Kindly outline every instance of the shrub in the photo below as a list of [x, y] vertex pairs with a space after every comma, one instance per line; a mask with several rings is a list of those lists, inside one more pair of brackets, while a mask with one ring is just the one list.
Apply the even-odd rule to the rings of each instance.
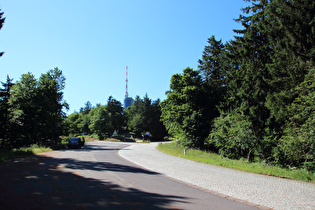
[[252, 130], [252, 125], [250, 121], [243, 115], [239, 113], [232, 113], [230, 114], [223, 114], [219, 117], [214, 120], [214, 127], [208, 138], [209, 143], [215, 145], [219, 149], [219, 153], [224, 156], [229, 158], [238, 159], [244, 157], [249, 161], [253, 159], [253, 155], [255, 151], [255, 147], [257, 146], [257, 141], [254, 134]]

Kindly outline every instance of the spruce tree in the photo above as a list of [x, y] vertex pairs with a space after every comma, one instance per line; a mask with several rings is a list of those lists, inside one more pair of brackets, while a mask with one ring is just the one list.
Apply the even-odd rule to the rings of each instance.
[[12, 84], [13, 79], [11, 79], [8, 75], [5, 83], [3, 82], [1, 82], [3, 87], [4, 88], [0, 89], [0, 129], [1, 127], [0, 134], [1, 145], [2, 149], [5, 145], [5, 142], [9, 139], [10, 127], [11, 127], [9, 121], [9, 114], [10, 106], [9, 101], [10, 95], [10, 91], [14, 84], [13, 82]]
[[254, 4], [251, 6], [244, 9], [244, 14], [253, 13], [251, 16], [243, 16], [241, 15], [237, 21], [240, 21], [244, 27], [244, 29], [234, 31], [239, 35], [235, 41], [231, 41], [227, 46], [229, 60], [231, 67], [227, 75], [227, 89], [228, 93], [226, 104], [226, 110], [236, 109], [241, 113], [248, 116], [253, 126], [254, 135], [259, 139], [263, 138], [265, 127], [265, 123], [269, 116], [269, 111], [265, 105], [265, 100], [269, 90], [267, 80], [270, 76], [268, 65], [271, 61], [272, 50], [265, 30], [262, 26], [265, 17], [264, 10], [266, 5], [263, 1], [258, 4]]
[[[1, 29], [2, 28], [5, 21], [5, 19], [6, 18], [2, 17], [4, 13], [2, 11], [1, 13], [1, 8], [0, 11], [0, 31]], [[0, 52], [0, 58], [4, 53], [5, 52]]]

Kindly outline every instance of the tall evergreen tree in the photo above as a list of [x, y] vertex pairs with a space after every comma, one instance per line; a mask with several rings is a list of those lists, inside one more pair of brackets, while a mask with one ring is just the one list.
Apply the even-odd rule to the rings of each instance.
[[[243, 119], [248, 122], [249, 128], [253, 133], [253, 141], [257, 142], [257, 150], [254, 152], [264, 158], [273, 159], [274, 157], [279, 160], [284, 157], [285, 151], [281, 154], [273, 153], [277, 150], [277, 146], [281, 143], [283, 148], [292, 148], [289, 150], [294, 151], [293, 146], [291, 147], [285, 147], [285, 139], [289, 142], [294, 138], [288, 137], [288, 128], [292, 123], [292, 115], [288, 114], [292, 105], [296, 106], [297, 99], [303, 98], [302, 92], [300, 91], [301, 83], [306, 82], [306, 77], [314, 66], [314, 34], [315, 30], [314, 25], [314, 11], [315, 5], [313, 1], [291, 0], [286, 1], [278, 0], [251, 0], [251, 5], [243, 9], [244, 15], [242, 15], [236, 20], [242, 23], [244, 29], [234, 31], [240, 36], [236, 36], [234, 40], [230, 41], [226, 46], [229, 67], [226, 76], [226, 86], [227, 90], [226, 99], [223, 105], [221, 120], [216, 123], [229, 122], [224, 116], [232, 117], [231, 119], [237, 119], [243, 115]], [[310, 122], [302, 126], [311, 126]], [[294, 133], [295, 136], [303, 136], [301, 134]], [[286, 138], [280, 138], [284, 133]], [[230, 125], [230, 129], [236, 128]], [[300, 112], [300, 117], [304, 114]], [[304, 131], [307, 127], [303, 127]], [[234, 118], [231, 115], [235, 114]], [[218, 136], [214, 134], [211, 136]]]
[[281, 137], [284, 125], [287, 120], [288, 114], [287, 116], [288, 105], [292, 103], [298, 95], [296, 88], [300, 83], [304, 81], [305, 77], [314, 65], [314, 56], [315, 49], [314, 45], [315, 35], [315, 28], [314, 24], [315, 18], [315, 2], [310, 0], [284, 1], [275, 0], [267, 6], [268, 16], [266, 19], [268, 29], [268, 36], [273, 49], [272, 64], [270, 64], [270, 70], [272, 77], [269, 82], [272, 91], [268, 96], [266, 105], [271, 111], [270, 125]]
[[226, 74], [227, 66], [227, 61], [225, 55], [225, 47], [221, 40], [217, 41], [214, 36], [211, 36], [208, 40], [209, 45], [205, 46], [202, 56], [202, 59], [199, 59], [199, 66], [198, 66], [201, 74], [202, 74], [204, 80], [206, 80], [209, 85], [221, 93], [218, 93], [218, 95], [222, 95], [222, 92], [223, 91], [220, 91], [224, 86], [224, 79]]
[[244, 28], [243, 30], [234, 30], [239, 36], [235, 37], [235, 40], [230, 42], [227, 46], [229, 62], [231, 66], [226, 79], [227, 93], [224, 111], [227, 112], [233, 110], [244, 115], [251, 124], [254, 137], [258, 141], [261, 148], [257, 148], [256, 152], [263, 156], [269, 152], [270, 155], [272, 146], [264, 142], [266, 123], [270, 116], [270, 112], [265, 103], [268, 94], [270, 90], [268, 81], [271, 77], [268, 66], [271, 62], [271, 57], [273, 53], [273, 49], [269, 42], [267, 34], [268, 29], [264, 27], [264, 22], [266, 17], [265, 8], [268, 4], [268, 1], [252, 1], [253, 4], [243, 9], [245, 15], [241, 15], [237, 21], [241, 22]]
[[8, 140], [10, 131], [9, 113], [10, 107], [9, 101], [10, 95], [10, 91], [14, 83], [12, 83], [13, 79], [11, 79], [8, 75], [5, 83], [1, 82], [3, 87], [0, 91], [0, 129], [1, 127], [0, 133], [1, 147], [3, 147], [5, 146], [5, 142]]
[[[225, 97], [226, 87], [225, 81], [229, 66], [227, 62], [225, 47], [221, 40], [217, 41], [213, 35], [208, 40], [209, 45], [205, 46], [202, 56], [202, 59], [199, 59], [199, 68], [204, 84], [204, 88], [207, 93], [203, 101], [202, 101], [205, 105], [207, 116], [210, 122], [211, 121], [219, 116], [219, 107], [218, 107]], [[211, 127], [208, 128], [211, 129]]]
[[[2, 11], [1, 13], [1, 8], [0, 11], [0, 31], [1, 29], [2, 28], [5, 21], [5, 19], [6, 18], [2, 17], [4, 13]], [[0, 58], [4, 53], [5, 52], [0, 52]]]

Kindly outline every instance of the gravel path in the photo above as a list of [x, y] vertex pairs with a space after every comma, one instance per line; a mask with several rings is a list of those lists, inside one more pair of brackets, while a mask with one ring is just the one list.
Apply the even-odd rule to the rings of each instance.
[[236, 170], [210, 165], [195, 162], [181, 158], [168, 155], [160, 152], [156, 149], [157, 143], [151, 143], [149, 144], [134, 144], [126, 148], [119, 151], [119, 155], [126, 159], [135, 163], [143, 167], [163, 174], [170, 177], [216, 193], [234, 199], [238, 199], [264, 207], [276, 209], [315, 209], [315, 184], [306, 182], [285, 179], [261, 175], [248, 173]]

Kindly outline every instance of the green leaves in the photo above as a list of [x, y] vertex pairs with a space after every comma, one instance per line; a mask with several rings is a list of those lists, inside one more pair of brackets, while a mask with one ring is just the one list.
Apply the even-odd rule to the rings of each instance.
[[162, 112], [161, 119], [170, 134], [174, 136], [180, 137], [182, 142], [188, 147], [202, 148], [204, 145], [204, 140], [208, 134], [208, 128], [210, 125], [207, 110], [208, 112], [207, 105], [205, 84], [202, 80], [201, 76], [198, 71], [196, 71], [190, 68], [183, 69], [183, 74], [176, 74], [172, 76], [170, 89], [167, 93], [167, 99], [160, 103]]
[[139, 96], [137, 96], [131, 107], [127, 107], [126, 114], [127, 126], [129, 130], [133, 132], [139, 137], [146, 132], [150, 132], [151, 136], [151, 139], [162, 140], [166, 134], [166, 131], [164, 126], [160, 120], [161, 113], [161, 109], [159, 105], [160, 104], [160, 100], [153, 101], [149, 98], [147, 93], [142, 100]]
[[63, 120], [65, 115], [62, 109], [68, 105], [63, 100], [63, 94], [62, 90], [65, 84], [65, 79], [62, 74], [62, 71], [56, 68], [45, 73], [37, 80], [34, 75], [30, 73], [22, 75], [20, 80], [16, 82], [14, 86], [11, 89], [8, 100], [9, 107], [8, 111], [11, 131], [10, 136], [6, 136], [7, 140], [11, 140], [10, 144], [14, 146], [20, 146], [37, 143], [40, 144], [56, 144], [59, 136], [62, 132]]
[[220, 154], [226, 157], [237, 159], [244, 157], [250, 161], [253, 156], [251, 156], [256, 150], [258, 146], [257, 138], [255, 136], [253, 131], [253, 127], [252, 123], [248, 119], [248, 117], [236, 112], [229, 114], [223, 114], [219, 117], [214, 120], [213, 129], [209, 136], [208, 140], [210, 144], [214, 144], [219, 150]]
[[282, 157], [278, 157], [283, 164], [294, 165], [304, 165], [309, 170], [315, 171], [315, 162], [314, 164], [315, 156], [315, 71], [313, 68], [306, 77], [304, 82], [299, 85], [296, 89], [299, 95], [289, 107], [287, 113], [289, 117], [284, 130], [284, 135], [280, 138], [278, 146]]
[[[314, 113], [313, 80], [314, 59], [315, 3], [309, 0], [303, 1], [283, 1], [279, 0], [265, 1], [251, 0], [251, 5], [243, 9], [244, 14], [237, 19], [245, 28], [235, 31], [238, 36], [224, 45], [213, 36], [208, 39], [208, 44], [204, 49], [202, 57], [199, 61], [199, 71], [195, 71], [189, 68], [184, 69], [182, 74], [172, 75], [170, 89], [166, 92], [167, 98], [161, 103], [162, 111], [162, 120], [171, 135], [179, 137], [185, 146], [203, 148], [207, 145], [214, 146], [222, 155], [232, 158], [246, 158], [251, 161], [255, 155], [267, 161], [272, 161], [283, 164], [289, 163], [298, 166], [314, 164], [314, 141]], [[203, 137], [207, 132], [211, 133], [208, 138], [208, 142], [204, 143]]]
[[97, 135], [99, 139], [109, 138], [115, 130], [120, 134], [124, 125], [124, 121], [123, 110], [122, 104], [111, 96], [110, 96], [105, 106], [98, 104], [95, 108], [88, 100], [85, 104], [85, 107], [80, 109], [80, 113], [75, 112], [67, 117], [66, 122], [68, 130], [67, 132], [72, 135], [80, 135], [83, 133], [88, 134], [92, 134]]
[[109, 137], [114, 131], [113, 127], [110, 120], [110, 115], [107, 111], [105, 106], [98, 106], [91, 111], [90, 116], [90, 123], [89, 127], [92, 132], [98, 135], [99, 139], [104, 139], [105, 137]]

